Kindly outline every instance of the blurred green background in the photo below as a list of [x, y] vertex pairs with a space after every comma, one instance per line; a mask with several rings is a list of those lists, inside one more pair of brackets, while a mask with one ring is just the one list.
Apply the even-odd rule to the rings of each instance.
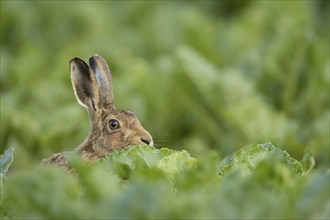
[[113, 76], [117, 109], [129, 109], [137, 114], [145, 128], [150, 131], [157, 145], [175, 149], [187, 149], [195, 158], [215, 149], [224, 157], [246, 144], [271, 141], [299, 159], [308, 146], [316, 153], [316, 166], [329, 168], [329, 0], [318, 1], [197, 1], [192, 2], [140, 1], [1, 1], [1, 129], [0, 154], [9, 146], [15, 147], [14, 169], [25, 169], [56, 152], [73, 149], [83, 141], [89, 130], [88, 113], [76, 102], [70, 81], [68, 61], [76, 55], [86, 60], [95, 53], [102, 55], [109, 63]]

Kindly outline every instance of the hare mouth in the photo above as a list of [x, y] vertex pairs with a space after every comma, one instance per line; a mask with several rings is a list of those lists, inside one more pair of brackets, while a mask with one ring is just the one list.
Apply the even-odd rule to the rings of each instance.
[[149, 145], [153, 142], [142, 138], [141, 139], [141, 140], [144, 144]]

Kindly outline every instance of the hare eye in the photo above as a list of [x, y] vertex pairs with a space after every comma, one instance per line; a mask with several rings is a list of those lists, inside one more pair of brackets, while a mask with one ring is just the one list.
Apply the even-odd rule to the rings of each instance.
[[109, 125], [110, 129], [115, 130], [113, 129], [118, 129], [119, 127], [119, 122], [117, 120], [113, 119], [112, 118], [109, 122]]

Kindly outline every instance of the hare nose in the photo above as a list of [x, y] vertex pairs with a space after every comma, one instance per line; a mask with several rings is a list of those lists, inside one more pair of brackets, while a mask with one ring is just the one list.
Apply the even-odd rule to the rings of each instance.
[[141, 137], [141, 141], [147, 145], [150, 145], [152, 142], [152, 140], [149, 140], [142, 138]]

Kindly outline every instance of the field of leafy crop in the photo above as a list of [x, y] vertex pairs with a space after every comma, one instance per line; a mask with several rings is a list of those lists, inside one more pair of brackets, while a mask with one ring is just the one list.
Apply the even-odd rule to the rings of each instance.
[[[329, 196], [330, 172], [319, 172], [311, 171], [313, 167], [313, 156], [307, 151], [302, 163], [294, 159], [287, 153], [269, 143], [264, 144], [252, 144], [244, 147], [226, 159], [221, 161], [215, 155], [211, 154], [201, 159], [192, 158], [187, 151], [176, 151], [165, 148], [158, 149], [147, 146], [134, 146], [114, 153], [94, 164], [86, 164], [73, 156], [70, 160], [75, 171], [75, 175], [68, 174], [60, 168], [39, 166], [31, 172], [17, 173], [10, 177], [1, 176], [1, 217], [8, 219], [24, 218], [43, 219], [148, 219], [169, 218], [199, 219], [328, 219], [330, 215], [330, 203]], [[2, 172], [9, 166], [12, 158], [10, 149], [2, 159]]]
[[[1, 218], [63, 218], [118, 217], [153, 218], [161, 217], [184, 218], [299, 218], [329, 218], [330, 117], [329, 0], [303, 1], [290, 0], [284, 1], [156, 1], [12, 1], [2, 0], [1, 4], [0, 63], [0, 154], [4, 155], [1, 160]], [[132, 147], [127, 151], [117, 152], [92, 166], [87, 166], [76, 158], [71, 159], [79, 175], [73, 177], [58, 169], [40, 166], [40, 161], [54, 153], [73, 149], [81, 143], [88, 133], [88, 114], [75, 100], [70, 79], [68, 61], [76, 56], [86, 59], [97, 52], [107, 60], [112, 72], [117, 109], [127, 109], [136, 113], [144, 127], [151, 133], [157, 145], [156, 149]], [[6, 173], [6, 158], [14, 160]], [[248, 144], [269, 142], [275, 144], [252, 145]]]

